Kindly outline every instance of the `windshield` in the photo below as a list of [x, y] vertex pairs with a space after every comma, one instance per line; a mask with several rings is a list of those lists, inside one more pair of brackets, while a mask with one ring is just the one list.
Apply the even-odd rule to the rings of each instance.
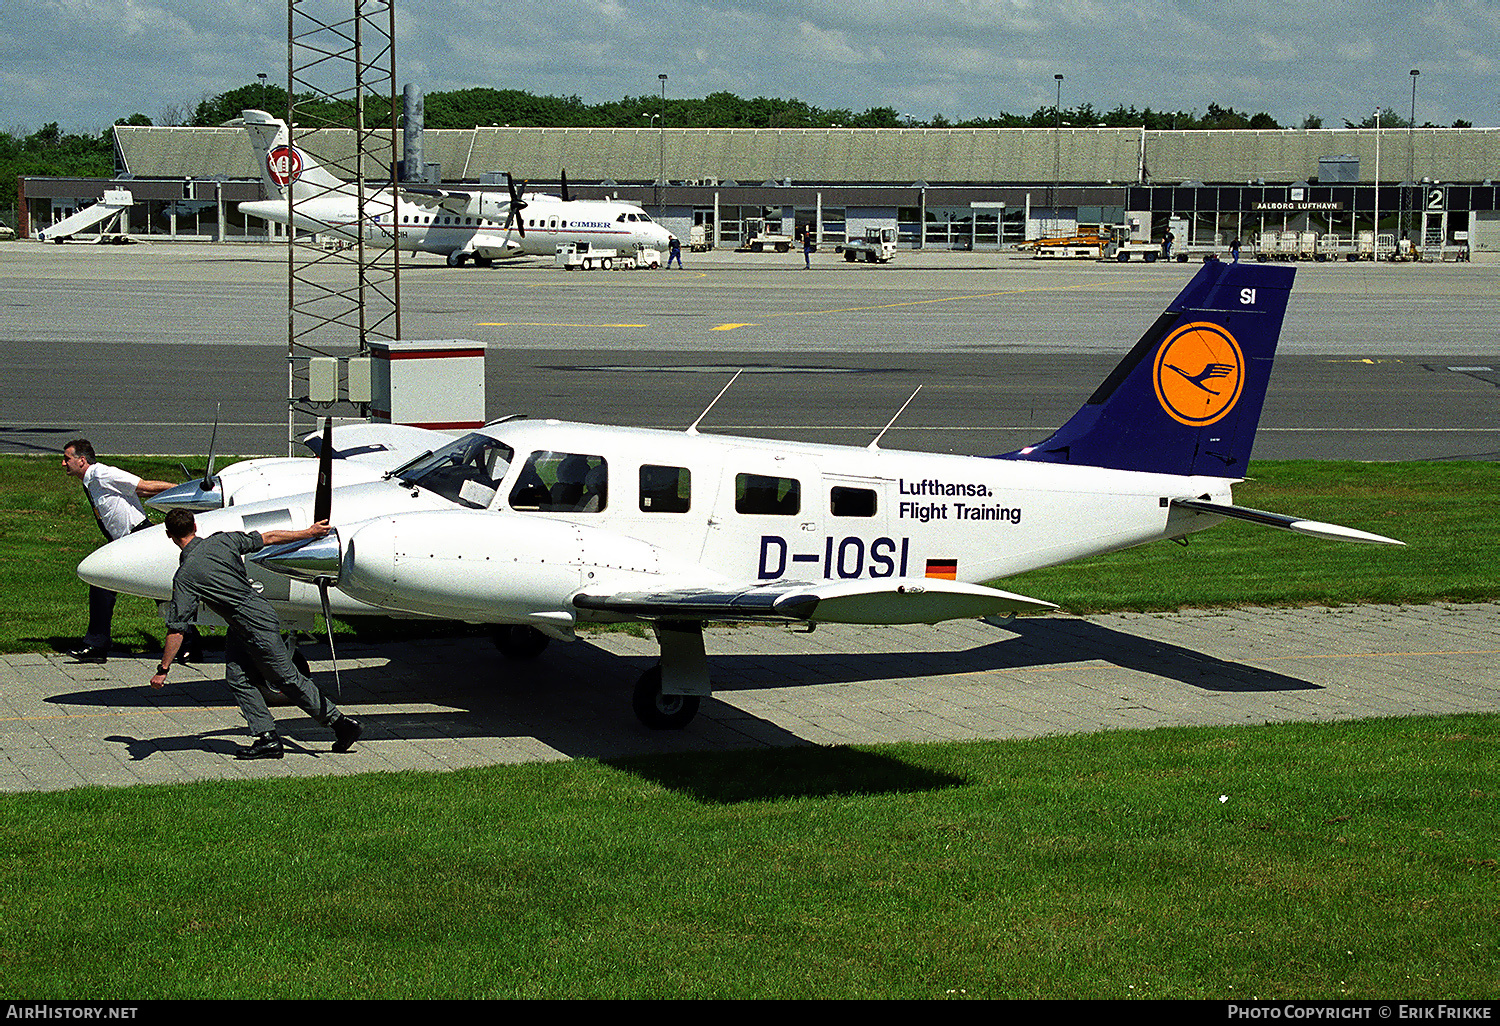
[[489, 508], [515, 454], [512, 448], [486, 435], [471, 433], [456, 440], [449, 445], [415, 462], [401, 474], [400, 479], [404, 484], [415, 484], [469, 508]]

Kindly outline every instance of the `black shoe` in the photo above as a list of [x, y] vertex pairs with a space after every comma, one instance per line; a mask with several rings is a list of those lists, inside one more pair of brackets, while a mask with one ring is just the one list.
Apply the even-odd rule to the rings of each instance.
[[332, 747], [332, 751], [336, 753], [346, 753], [362, 734], [362, 725], [352, 717], [344, 716], [331, 724], [336, 736], [336, 740]]
[[86, 645], [67, 652], [72, 658], [81, 663], [89, 663], [102, 664], [107, 661], [108, 645]]
[[236, 758], [240, 760], [281, 759], [284, 753], [282, 741], [275, 733], [259, 734], [253, 744], [236, 751]]

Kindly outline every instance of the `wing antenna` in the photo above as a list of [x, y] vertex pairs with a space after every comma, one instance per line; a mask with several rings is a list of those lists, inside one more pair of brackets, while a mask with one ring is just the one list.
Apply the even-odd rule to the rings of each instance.
[[867, 447], [870, 451], [879, 449], [878, 443], [883, 436], [890, 428], [920, 391], [922, 386], [920, 384], [908, 399], [900, 408], [887, 424], [875, 437]]
[[707, 415], [743, 371], [741, 367], [735, 374], [693, 423], [686, 430], [687, 435], [695, 435], [699, 434], [697, 429], [698, 425]]

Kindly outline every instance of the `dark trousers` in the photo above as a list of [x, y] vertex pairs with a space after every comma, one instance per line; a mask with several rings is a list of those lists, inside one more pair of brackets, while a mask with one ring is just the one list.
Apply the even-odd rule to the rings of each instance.
[[112, 618], [117, 598], [117, 593], [98, 587], [89, 586], [89, 615], [88, 628], [83, 640], [84, 647], [94, 648], [99, 647], [106, 648], [110, 645], [112, 626]]
[[249, 633], [231, 627], [226, 638], [226, 660], [225, 679], [252, 733], [261, 734], [276, 731], [276, 723], [257, 684], [261, 683], [279, 690], [319, 724], [329, 726], [342, 715], [337, 706], [297, 669], [292, 660], [292, 641], [278, 632], [259, 630]]

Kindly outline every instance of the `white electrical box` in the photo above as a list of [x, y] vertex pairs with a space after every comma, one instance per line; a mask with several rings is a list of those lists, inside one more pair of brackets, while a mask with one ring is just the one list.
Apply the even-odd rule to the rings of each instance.
[[369, 342], [371, 379], [370, 420], [438, 429], [477, 428], [486, 423], [485, 374], [485, 343], [455, 338], [451, 340], [410, 340]]
[[371, 361], [369, 357], [350, 357], [347, 362], [347, 399], [353, 403], [370, 403], [372, 396]]
[[308, 396], [310, 401], [318, 403], [335, 403], [339, 397], [339, 380], [338, 359], [334, 357], [314, 357], [309, 360], [309, 373]]

